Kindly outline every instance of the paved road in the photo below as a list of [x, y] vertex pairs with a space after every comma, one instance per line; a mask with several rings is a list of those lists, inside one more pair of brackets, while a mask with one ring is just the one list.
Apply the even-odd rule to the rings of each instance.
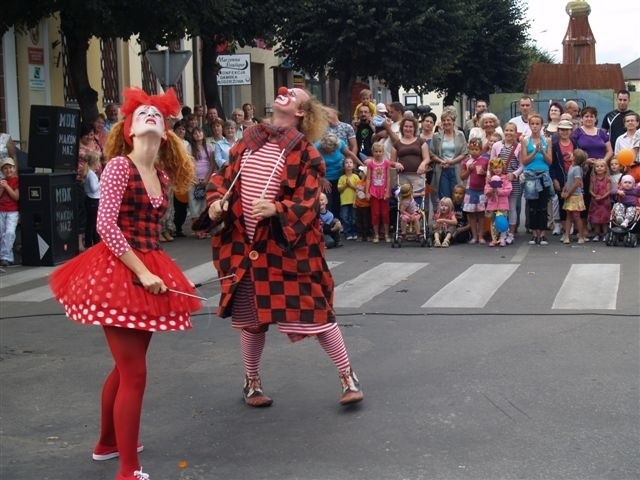
[[[154, 480], [263, 479], [640, 479], [639, 373], [640, 251], [601, 245], [529, 247], [525, 242], [503, 250], [461, 245], [447, 250], [353, 244], [327, 252], [336, 283], [336, 306], [353, 362], [365, 387], [365, 403], [347, 410], [338, 406], [339, 385], [333, 368], [313, 340], [292, 344], [274, 330], [269, 334], [263, 374], [266, 389], [275, 399], [272, 409], [248, 410], [240, 397], [242, 370], [236, 333], [208, 307], [198, 315], [192, 332], [155, 335], [152, 345], [141, 436], [146, 446], [141, 461]], [[96, 439], [99, 391], [110, 362], [100, 329], [77, 325], [65, 319], [47, 291], [44, 276], [50, 269], [17, 267], [0, 276], [1, 417], [0, 478], [10, 480], [86, 478], [112, 480], [118, 462], [92, 463], [89, 453]], [[196, 282], [211, 278], [207, 243], [183, 238], [166, 247]], [[216, 286], [202, 287], [201, 292], [215, 302]]]

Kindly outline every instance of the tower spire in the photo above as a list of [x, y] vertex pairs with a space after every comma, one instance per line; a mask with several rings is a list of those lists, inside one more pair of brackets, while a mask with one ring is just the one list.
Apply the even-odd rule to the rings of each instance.
[[566, 11], [569, 16], [569, 24], [563, 42], [563, 64], [581, 64], [596, 65], [595, 47], [596, 41], [589, 24], [588, 17], [591, 11], [591, 7], [586, 0], [572, 0], [566, 4]]

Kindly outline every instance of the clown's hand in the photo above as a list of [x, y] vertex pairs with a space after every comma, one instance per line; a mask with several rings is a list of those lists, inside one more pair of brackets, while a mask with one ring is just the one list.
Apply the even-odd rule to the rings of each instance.
[[228, 200], [221, 199], [213, 202], [210, 206], [208, 210], [209, 217], [212, 221], [216, 221], [221, 218], [223, 213], [227, 211], [229, 206]]

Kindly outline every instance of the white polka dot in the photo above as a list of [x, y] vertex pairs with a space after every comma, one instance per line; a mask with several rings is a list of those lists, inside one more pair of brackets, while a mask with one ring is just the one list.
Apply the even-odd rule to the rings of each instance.
[[122, 315], [118, 315], [117, 318], [118, 321], [122, 322], [126, 321], [126, 316]]
[[128, 323], [125, 325], [129, 328], [133, 328], [131, 329], [135, 328], [135, 324], [133, 323]]
[[96, 315], [98, 316], [96, 317], [103, 318], [105, 315], [106, 314], [102, 311], [98, 311]]
[[110, 317], [106, 317], [108, 318], [105, 318], [104, 323], [107, 324], [112, 324], [113, 322], [113, 321]]

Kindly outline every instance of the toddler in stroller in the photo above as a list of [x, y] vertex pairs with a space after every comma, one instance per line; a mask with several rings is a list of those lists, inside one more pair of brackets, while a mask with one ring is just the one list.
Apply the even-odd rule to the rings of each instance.
[[637, 234], [632, 232], [635, 230], [640, 218], [640, 186], [636, 186], [635, 179], [630, 175], [623, 175], [620, 181], [620, 185], [613, 188], [612, 193], [616, 200], [612, 208], [610, 217], [609, 232], [606, 238], [606, 245], [616, 245], [619, 241], [623, 241], [625, 246], [634, 247], [638, 244]]
[[[411, 183], [406, 183], [401, 185], [397, 193], [398, 209], [396, 221], [395, 237], [391, 247], [400, 246], [402, 241], [414, 241], [419, 242], [421, 246], [426, 246], [428, 237], [426, 219], [426, 214], [423, 208], [419, 206], [414, 195], [413, 187]], [[423, 188], [421, 197], [422, 201], [421, 204], [424, 205], [424, 199], [425, 191]]]

